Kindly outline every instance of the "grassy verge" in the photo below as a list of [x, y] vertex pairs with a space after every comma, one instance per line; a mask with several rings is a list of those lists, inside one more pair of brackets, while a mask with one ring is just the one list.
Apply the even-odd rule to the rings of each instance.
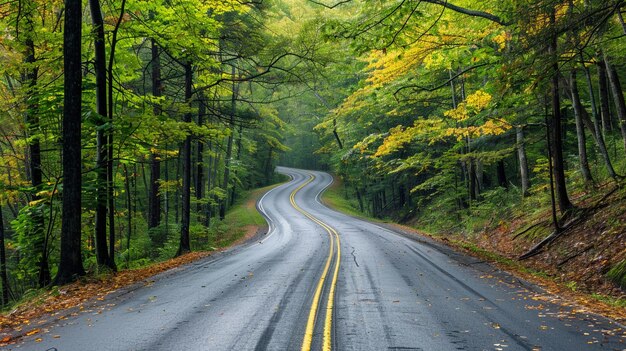
[[256, 202], [264, 193], [277, 186], [277, 184], [263, 188], [261, 188], [246, 192], [227, 213], [224, 221], [217, 221], [209, 234], [209, 242], [213, 244], [215, 248], [220, 249], [226, 248], [238, 243], [256, 234], [259, 229], [267, 224], [263, 216], [256, 210]]
[[358, 201], [354, 199], [345, 197], [346, 190], [341, 180], [334, 176], [334, 181], [332, 185], [323, 192], [322, 197], [322, 202], [328, 206], [336, 210], [351, 216], [362, 218], [372, 221], [380, 222], [384, 222], [383, 220], [369, 216], [365, 213], [361, 212], [359, 209]]

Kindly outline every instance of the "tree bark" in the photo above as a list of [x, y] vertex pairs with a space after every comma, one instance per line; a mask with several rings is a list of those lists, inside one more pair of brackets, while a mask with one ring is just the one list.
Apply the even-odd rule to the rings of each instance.
[[104, 24], [99, 0], [89, 0], [89, 5], [92, 19], [94, 40], [95, 56], [94, 64], [96, 80], [96, 107], [98, 115], [98, 127], [96, 132], [97, 146], [96, 175], [97, 175], [96, 190], [95, 237], [96, 254], [98, 264], [112, 267], [109, 255], [107, 240], [107, 225], [106, 221], [107, 211], [108, 181], [107, 183], [107, 163], [108, 153], [106, 136], [107, 100], [107, 78], [104, 31]]
[[469, 197], [472, 201], [477, 199], [476, 183], [477, 177], [476, 179], [476, 174], [474, 161], [473, 159], [469, 159], [467, 163], [468, 168], [469, 186]]
[[612, 129], [611, 117], [611, 113], [609, 105], [609, 94], [607, 80], [607, 75], [606, 68], [604, 62], [601, 62], [596, 65], [598, 73], [599, 96], [600, 102], [600, 112], [602, 124], [602, 128], [604, 132], [611, 132], [613, 128]]
[[[590, 124], [590, 119], [584, 106], [581, 110], [581, 115], [586, 125], [592, 124], [588, 127], [592, 132], [593, 138], [603, 159], [610, 176], [614, 179], [616, 179], [617, 175], [612, 165], [604, 139], [600, 124], [601, 123], [600, 118], [597, 113], [595, 102], [594, 90], [589, 69], [583, 65], [582, 66], [585, 73], [586, 81], [589, 91], [593, 117], [593, 122]], [[578, 84], [575, 80], [572, 84]]]
[[[197, 200], [201, 200], [203, 198], [204, 190], [204, 164], [203, 159], [204, 147], [204, 143], [202, 139], [198, 139], [197, 143], [196, 154], [196, 175], [195, 196]], [[206, 112], [206, 108], [204, 96], [199, 99], [198, 123], [199, 127], [204, 125], [204, 119]], [[199, 202], [197, 206], [198, 221], [201, 222], [201, 217], [203, 213], [203, 205]]]
[[65, 0], [64, 39], [63, 51], [64, 55], [64, 97], [62, 138], [63, 142], [63, 204], [62, 228], [60, 248], [60, 260], [57, 274], [54, 282], [59, 285], [68, 283], [85, 274], [82, 262], [81, 243], [81, 215], [82, 211], [81, 200], [81, 187], [82, 183], [81, 164], [81, 139], [82, 73], [81, 68], [82, 2], [73, 0]]
[[269, 180], [272, 172], [272, 165], [273, 151], [273, 147], [270, 147], [268, 151], [267, 159], [265, 163], [265, 167], [264, 176], [266, 180]]
[[[27, 91], [25, 119], [30, 140], [28, 145], [29, 153], [28, 171], [33, 189], [31, 200], [34, 201], [40, 200], [40, 196], [36, 194], [41, 190], [43, 179], [41, 167], [41, 149], [39, 137], [39, 118], [37, 114], [38, 106], [36, 92], [35, 93], [38, 77], [38, 69], [36, 65], [35, 50], [34, 43], [31, 37], [33, 34], [33, 27], [31, 9], [26, 10], [25, 18], [28, 35], [25, 41], [24, 62], [28, 67], [22, 75], [23, 84], [27, 86]], [[49, 284], [51, 280], [49, 266], [47, 256], [47, 248], [45, 244], [44, 217], [39, 208], [32, 208], [32, 214], [33, 230], [30, 234], [34, 240], [34, 250], [39, 257], [37, 264], [39, 268], [38, 273], [38, 283], [39, 287], [43, 287]]]
[[[574, 207], [569, 199], [567, 192], [564, 168], [562, 133], [562, 118], [560, 108], [559, 85], [559, 71], [557, 51], [557, 37], [555, 32], [551, 39], [549, 49], [552, 61], [551, 97], [552, 103], [552, 159], [554, 174], [556, 195], [561, 213], [564, 213]], [[553, 27], [555, 24], [555, 10], [552, 10], [550, 16], [550, 22]]]
[[2, 303], [3, 306], [9, 303], [9, 290], [7, 270], [6, 254], [5, 245], [5, 234], [4, 221], [2, 212], [2, 208], [0, 206], [0, 283], [2, 287], [1, 293]]
[[620, 81], [615, 67], [611, 64], [609, 59], [604, 55], [604, 60], [606, 67], [608, 77], [611, 88], [618, 117], [619, 123], [624, 145], [626, 152], [626, 105]]
[[[237, 147], [237, 151], [236, 160], [239, 161], [241, 157], [242, 142], [243, 128], [240, 124], [238, 130]], [[237, 188], [236, 184], [233, 184], [231, 191], [230, 204], [232, 206], [234, 205], [236, 198], [237, 192]], [[271, 179], [266, 179], [267, 183], [271, 182]], [[235, 177], [237, 176], [235, 170]]]
[[120, 10], [120, 14], [117, 20], [115, 27], [112, 32], [111, 45], [108, 66], [108, 72], [109, 78], [108, 83], [108, 103], [109, 131], [107, 141], [107, 164], [108, 208], [109, 230], [109, 250], [110, 268], [116, 271], [115, 260], [115, 207], [114, 184], [114, 160], [113, 129], [113, 112], [114, 108], [113, 89], [114, 82], [113, 71], [115, 59], [115, 54], [117, 42], [117, 35], [125, 13], [126, 0], [122, 0]]
[[554, 165], [552, 153], [553, 148], [553, 144], [551, 141], [551, 132], [550, 123], [548, 119], [548, 108], [546, 104], [545, 120], [546, 130], [546, 138], [548, 146], [548, 156], [549, 160], [548, 164], [549, 172], [550, 196], [551, 202], [551, 209], [552, 221], [555, 228], [555, 232], [560, 232], [560, 225], [558, 221], [557, 214], [557, 207], [555, 193], [555, 188]]
[[508, 189], [508, 184], [507, 180], [505, 167], [504, 160], [499, 160], [497, 164], [497, 174], [498, 182], [499, 186]]
[[[190, 210], [191, 188], [191, 175], [192, 171], [191, 154], [191, 148], [192, 136], [190, 130], [185, 139], [182, 150], [183, 162], [182, 206], [181, 213], [181, 231], [179, 247], [176, 257], [191, 251], [189, 229], [190, 231]], [[185, 101], [191, 108], [192, 90], [192, 83], [193, 75], [191, 62], [187, 62], [185, 66]], [[190, 111], [184, 114], [183, 122], [192, 123], [192, 115]]]
[[[221, 220], [225, 219], [226, 208], [228, 203], [230, 167], [231, 161], [235, 126], [236, 104], [236, 98], [237, 100], [239, 86], [237, 82], [233, 82], [232, 89], [231, 108], [229, 126], [231, 132], [227, 142], [227, 148], [224, 162], [225, 170], [224, 168], [223, 186], [226, 196], [220, 203], [219, 215]], [[231, 74], [234, 80], [236, 73], [236, 69], [233, 65]]]
[[[180, 206], [181, 190], [179, 186], [176, 186], [174, 194], [174, 201], [175, 223], [178, 224], [180, 223]], [[182, 158], [183, 148], [182, 146], [179, 146], [179, 151], [176, 160], [176, 170], [174, 179], [180, 179], [181, 173]]]
[[127, 255], [126, 259], [127, 263], [127, 267], [130, 267], [130, 244], [132, 232], [132, 204], [130, 184], [130, 178], [127, 166], [125, 163], [123, 166], [125, 177], [125, 187], [127, 198], [127, 209], [128, 213], [127, 220], [127, 227], [128, 225], [127, 232]]
[[516, 126], [516, 144], [520, 170], [520, 176], [522, 193], [524, 197], [528, 196], [530, 187], [529, 169], [528, 164], [525, 147], [525, 139], [523, 130], [523, 126]]
[[[160, 226], [161, 214], [161, 197], [159, 193], [159, 182], [161, 170], [161, 163], [159, 155], [155, 144], [155, 150], [152, 151], [150, 157], [150, 178], [148, 206], [149, 211], [148, 218], [148, 228], [154, 228]], [[152, 80], [152, 91], [153, 97], [157, 98], [162, 95], [162, 90], [161, 71], [159, 47], [154, 39], [151, 40]], [[153, 110], [153, 114], [158, 117], [161, 113], [161, 107], [159, 103], [155, 103]]]
[[572, 70], [570, 74], [570, 88], [574, 111], [578, 145], [579, 163], [583, 180], [587, 183], [591, 183], [593, 180], [589, 166], [587, 157], [586, 142], [586, 138], [584, 126], [582, 118], [582, 110], [583, 108], [580, 99], [578, 90], [576, 70]]
[[[217, 157], [212, 156], [213, 145], [211, 140], [209, 140], [208, 147], [209, 152], [209, 157], [207, 163], [206, 172], [207, 180], [206, 185], [207, 195], [212, 189], [212, 181], [213, 179], [212, 174], [212, 170], [214, 166], [214, 161]], [[211, 199], [209, 199], [204, 209], [204, 213], [205, 217], [204, 221], [204, 225], [209, 227], [212, 214], [212, 210]]]

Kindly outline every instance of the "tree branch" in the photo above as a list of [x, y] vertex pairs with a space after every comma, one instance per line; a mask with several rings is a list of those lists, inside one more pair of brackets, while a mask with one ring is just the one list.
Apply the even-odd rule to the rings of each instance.
[[353, 0], [343, 0], [331, 5], [328, 5], [322, 2], [317, 1], [313, 0], [309, 0], [309, 2], [322, 6], [329, 9], [333, 9], [343, 4], [351, 2]]
[[432, 92], [442, 88], [449, 84], [452, 81], [462, 75], [474, 69], [482, 67], [491, 64], [489, 63], [484, 63], [476, 65], [467, 68], [453, 76], [449, 79], [439, 85], [431, 88], [415, 85], [410, 85], [399, 88], [393, 93], [395, 98], [399, 92], [403, 90], [412, 88], [424, 91]]
[[498, 16], [486, 12], [464, 8], [450, 3], [448, 1], [434, 0], [421, 0], [424, 2], [439, 5], [459, 13], [474, 17], [478, 17], [486, 19], [504, 26], [508, 26], [510, 23], [505, 21]]

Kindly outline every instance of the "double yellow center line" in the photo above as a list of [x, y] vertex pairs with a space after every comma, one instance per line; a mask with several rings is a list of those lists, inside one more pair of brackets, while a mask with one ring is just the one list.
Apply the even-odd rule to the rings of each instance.
[[341, 252], [339, 235], [337, 231], [301, 208], [296, 204], [295, 199], [296, 193], [316, 179], [313, 175], [309, 175], [309, 179], [293, 191], [290, 196], [291, 205], [299, 212], [326, 230], [330, 239], [329, 253], [325, 265], [323, 272], [317, 285], [309, 313], [306, 327], [301, 349], [303, 351], [310, 351], [313, 338], [313, 335], [322, 293], [331, 265], [333, 257], [336, 257], [333, 274], [327, 300], [323, 336], [323, 343], [322, 350], [327, 351], [331, 350], [332, 324], [332, 312], [334, 304], [334, 297], [339, 270]]

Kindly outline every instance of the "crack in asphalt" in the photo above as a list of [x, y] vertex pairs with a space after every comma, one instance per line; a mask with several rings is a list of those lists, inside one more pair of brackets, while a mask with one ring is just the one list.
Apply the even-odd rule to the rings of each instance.
[[355, 248], [353, 246], [352, 248], [351, 254], [353, 257], [353, 259], [357, 267], [360, 267], [357, 261], [357, 259], [354, 253], [355, 252]]

